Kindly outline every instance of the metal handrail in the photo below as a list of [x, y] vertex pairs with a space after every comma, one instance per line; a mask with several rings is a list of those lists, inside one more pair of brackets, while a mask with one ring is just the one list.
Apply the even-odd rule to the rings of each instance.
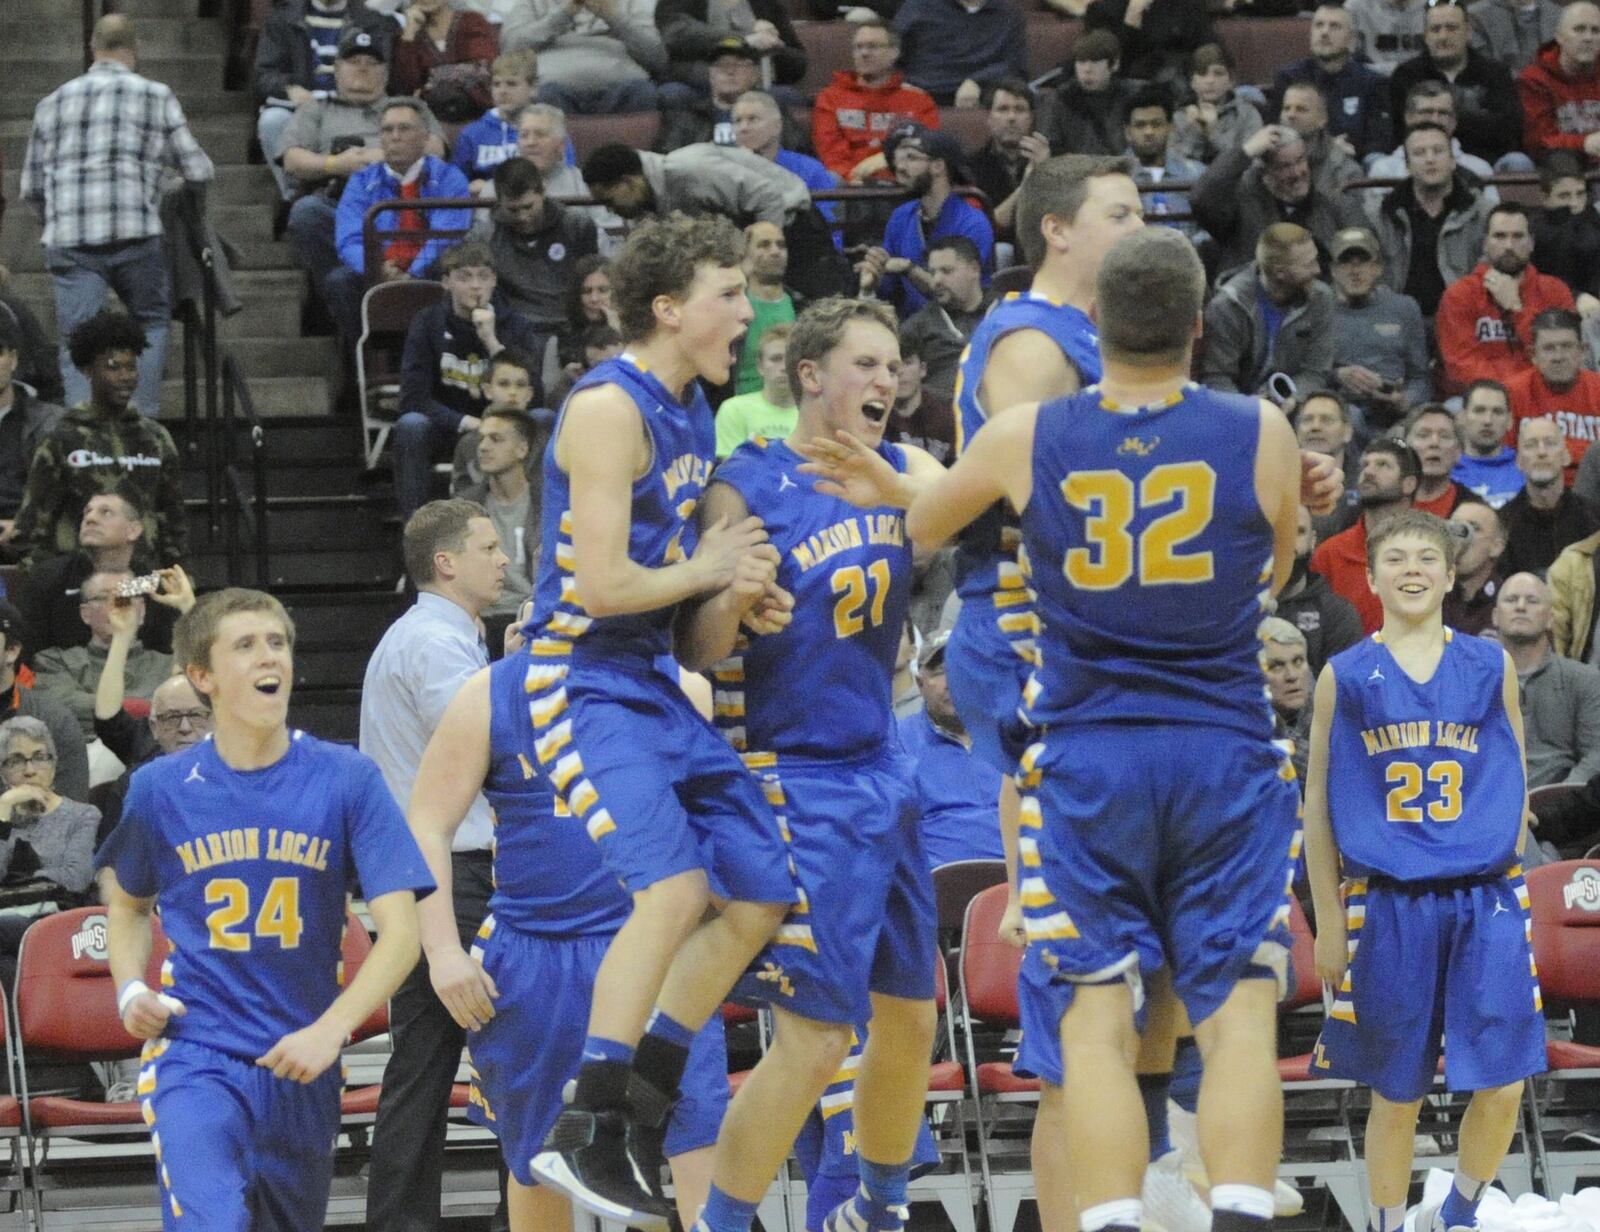
[[[221, 366], [222, 436], [228, 443], [228, 455], [225, 467], [226, 490], [232, 499], [226, 525], [229, 578], [234, 581], [243, 574], [243, 562], [239, 536], [240, 519], [248, 523], [254, 545], [255, 582], [258, 588], [266, 588], [269, 580], [268, 539], [268, 510], [265, 455], [265, 432], [256, 411], [250, 389], [237, 358], [231, 352], [223, 351]], [[248, 436], [253, 493], [247, 501], [234, 447], [238, 439], [235, 421], [236, 413], [241, 417]]]

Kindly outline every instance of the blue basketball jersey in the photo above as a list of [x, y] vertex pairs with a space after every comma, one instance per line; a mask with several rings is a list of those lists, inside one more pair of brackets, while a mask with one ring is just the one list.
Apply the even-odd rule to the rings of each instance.
[[[1007, 335], [1020, 330], [1035, 329], [1055, 341], [1086, 387], [1100, 379], [1101, 369], [1097, 332], [1090, 318], [1079, 309], [1030, 292], [1008, 294], [981, 320], [960, 360], [955, 387], [957, 453], [962, 452], [990, 415], [1004, 407], [982, 407], [979, 398], [983, 376], [993, 348]], [[1022, 591], [1025, 583], [1017, 562], [1016, 518], [998, 503], [963, 532], [956, 556], [957, 590], [964, 600]]]
[[1525, 786], [1523, 762], [1503, 700], [1505, 652], [1497, 644], [1445, 628], [1446, 647], [1431, 680], [1420, 684], [1407, 675], [1377, 634], [1332, 657], [1337, 686], [1335, 710], [1329, 734], [1327, 792], [1333, 830], [1348, 876], [1382, 875], [1402, 882], [1498, 874], [1514, 865], [1522, 820]]
[[[616, 385], [635, 401], [651, 445], [651, 460], [646, 473], [633, 484], [629, 559], [648, 568], [660, 568], [686, 559], [698, 544], [694, 511], [715, 460], [713, 414], [698, 382], [692, 383], [690, 399], [686, 405], [628, 354], [601, 363], [578, 381], [572, 393], [603, 385]], [[570, 477], [556, 464], [554, 442], [544, 455], [541, 549], [529, 646], [536, 657], [583, 655], [611, 661], [620, 656], [643, 659], [670, 652], [673, 608], [619, 616], [591, 617], [577, 598], [571, 526]]]
[[321, 1015], [338, 995], [343, 978], [341, 955], [347, 892], [358, 889], [369, 900], [394, 891], [429, 892], [435, 884], [401, 813], [375, 764], [357, 750], [294, 732], [287, 753], [270, 767], [234, 771], [219, 757], [212, 739], [149, 763], [133, 774], [121, 820], [96, 856], [97, 867], [113, 867], [123, 889], [137, 897], [155, 897], [171, 951], [162, 967], [162, 988], [186, 1003], [187, 1015], [172, 1018], [164, 1033], [249, 1060], [265, 1054], [283, 1035], [304, 1028]]
[[1033, 448], [1032, 493], [1021, 520], [1042, 626], [1039, 666], [1027, 691], [1028, 710], [1037, 723], [1149, 722], [1219, 725], [1267, 739], [1271, 732], [1271, 714], [1257, 657], [1255, 630], [1268, 601], [1273, 565], [1273, 531], [1259, 504], [1254, 483], [1260, 412], [1256, 399], [1213, 392], [1190, 383], [1163, 404], [1125, 409], [1106, 402], [1098, 386], [1039, 408]]
[[[797, 470], [804, 460], [781, 441], [757, 439], [740, 447], [718, 470], [714, 479], [740, 491], [751, 513], [761, 517], [782, 560], [776, 581], [796, 598], [792, 623], [779, 634], [742, 639], [733, 656], [713, 668], [716, 722], [736, 749], [816, 758], [865, 757], [889, 740], [892, 727], [892, 676], [912, 583], [912, 548], [904, 532], [904, 512], [886, 507], [868, 511], [814, 490], [811, 479]], [[906, 469], [905, 453], [899, 446], [882, 442], [877, 451], [899, 471]]]
[[491, 729], [491, 762], [483, 790], [494, 816], [494, 890], [488, 908], [496, 921], [530, 934], [553, 936], [608, 934], [620, 928], [630, 909], [630, 901], [615, 877], [604, 869], [598, 849], [582, 822], [556, 800], [549, 781], [540, 770], [530, 709], [541, 686], [541, 674], [552, 670], [525, 651], [502, 658], [490, 667]]

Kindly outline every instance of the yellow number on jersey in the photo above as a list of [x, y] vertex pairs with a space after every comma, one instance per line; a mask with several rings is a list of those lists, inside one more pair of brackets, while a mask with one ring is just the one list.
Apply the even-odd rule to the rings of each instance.
[[[1060, 484], [1067, 503], [1087, 515], [1085, 532], [1089, 546], [1073, 548], [1065, 555], [1064, 572], [1075, 587], [1087, 590], [1110, 590], [1124, 585], [1133, 576], [1136, 558], [1140, 585], [1187, 584], [1212, 580], [1215, 560], [1209, 551], [1181, 555], [1179, 549], [1209, 526], [1213, 515], [1216, 481], [1215, 471], [1202, 461], [1158, 465], [1141, 480], [1136, 496], [1132, 479], [1120, 471], [1107, 470], [1072, 473]], [[1136, 512], [1177, 501], [1177, 507], [1148, 524], [1136, 543], [1128, 528]]]
[[[1389, 822], [1420, 824], [1424, 817], [1424, 806], [1418, 802], [1423, 792], [1424, 775], [1420, 765], [1410, 762], [1395, 762], [1386, 768], [1386, 783], [1390, 788], [1386, 797], [1386, 815]], [[1439, 823], [1459, 821], [1462, 809], [1462, 769], [1460, 763], [1452, 760], [1437, 762], [1429, 767], [1426, 774], [1427, 783], [1438, 786], [1438, 798], [1426, 803], [1426, 817]]]
[[[832, 592], [840, 596], [834, 610], [836, 637], [842, 639], [859, 634], [870, 623], [871, 627], [881, 627], [890, 583], [890, 568], [887, 560], [874, 560], [866, 569], [857, 565], [842, 567], [832, 574], [830, 584]], [[861, 611], [868, 606], [869, 579], [871, 594], [870, 608], [866, 620]]]
[[[250, 889], [242, 880], [234, 878], [217, 878], [207, 883], [204, 894], [206, 904], [223, 904], [206, 916], [211, 948], [237, 952], [248, 952], [252, 947], [252, 932], [232, 932], [248, 917], [250, 910]], [[299, 906], [299, 879], [295, 877], [278, 877], [271, 880], [254, 926], [253, 935], [257, 937], [276, 937], [283, 949], [297, 949], [303, 929]]]

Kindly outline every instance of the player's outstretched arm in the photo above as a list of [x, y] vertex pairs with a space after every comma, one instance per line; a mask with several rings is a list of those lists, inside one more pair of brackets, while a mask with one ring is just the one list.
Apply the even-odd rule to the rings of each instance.
[[108, 867], [101, 873], [101, 886], [107, 905], [107, 946], [109, 967], [118, 991], [119, 1014], [126, 1030], [137, 1039], [151, 1039], [160, 1036], [172, 1014], [186, 1012], [176, 998], [162, 996], [145, 985], [143, 977], [148, 968], [152, 946], [151, 918], [156, 899], [133, 896], [122, 888], [113, 868]]
[[1057, 342], [1038, 329], [1018, 329], [1004, 336], [993, 347], [984, 370], [979, 391], [979, 402], [991, 419], [995, 410], [1032, 402], [1044, 402], [1078, 392], [1081, 387], [1080, 374], [1066, 358]]
[[[729, 656], [737, 641], [742, 624], [753, 619], [757, 632], [775, 632], [787, 625], [794, 599], [776, 584], [779, 555], [771, 543], [758, 543], [744, 550], [727, 585], [681, 608], [675, 627], [675, 656], [689, 671], [700, 671]], [[699, 513], [705, 538], [746, 522], [759, 522], [751, 516], [743, 496], [730, 484], [713, 482], [701, 498]]]
[[1522, 825], [1518, 836], [1517, 849], [1518, 853], [1526, 851], [1530, 829], [1537, 825], [1537, 820], [1528, 804], [1526, 762], [1525, 728], [1520, 706], [1520, 685], [1515, 665], [1507, 652], [1504, 657], [1503, 700], [1507, 715], [1515, 737], [1523, 767], [1524, 793], [1522, 811]]
[[455, 835], [488, 774], [490, 746], [490, 670], [482, 668], [462, 686], [444, 712], [422, 757], [410, 799], [407, 821], [437, 886], [417, 907], [420, 944], [427, 958], [432, 988], [459, 1027], [476, 1030], [493, 1017], [498, 989], [479, 963], [461, 947], [453, 906], [451, 848]]
[[998, 501], [1008, 499], [1020, 513], [1031, 495], [1033, 437], [1039, 407], [1036, 402], [1008, 408], [995, 417], [974, 437], [953, 467], [937, 476], [914, 498], [906, 518], [906, 529], [919, 549], [934, 549], [957, 534]]
[[656, 568], [638, 564], [629, 558], [633, 485], [651, 461], [639, 411], [631, 398], [613, 386], [600, 386], [577, 393], [567, 404], [556, 445], [557, 460], [570, 478], [575, 579], [578, 596], [588, 614], [599, 617], [655, 611], [727, 585], [741, 552], [767, 538], [759, 523], [731, 527], [685, 561]]
[[1346, 929], [1340, 891], [1341, 863], [1332, 828], [1327, 795], [1329, 734], [1336, 704], [1337, 684], [1333, 667], [1327, 664], [1320, 675], [1314, 692], [1312, 723], [1302, 825], [1308, 873], [1316, 919], [1314, 960], [1319, 979], [1337, 988], [1348, 964]]
[[312, 1082], [337, 1061], [347, 1038], [381, 1005], [385, 1003], [415, 966], [420, 955], [416, 897], [412, 890], [399, 890], [368, 899], [367, 906], [379, 933], [375, 944], [353, 980], [318, 1019], [306, 1027], [282, 1037], [256, 1064], [272, 1071], [275, 1077], [305, 1083]]
[[820, 493], [842, 499], [860, 508], [869, 509], [884, 507], [907, 509], [917, 495], [944, 473], [945, 468], [924, 450], [910, 445], [900, 445], [906, 457], [906, 471], [898, 471], [883, 456], [847, 431], [839, 430], [833, 439], [818, 437], [795, 446], [797, 452], [809, 460], [797, 469], [815, 479], [814, 488]]
[[1287, 582], [1293, 569], [1301, 484], [1301, 454], [1293, 432], [1283, 414], [1275, 405], [1264, 400], [1260, 402], [1261, 414], [1255, 470], [1256, 489], [1262, 510], [1273, 528], [1274, 566], [1271, 590], [1275, 596]]

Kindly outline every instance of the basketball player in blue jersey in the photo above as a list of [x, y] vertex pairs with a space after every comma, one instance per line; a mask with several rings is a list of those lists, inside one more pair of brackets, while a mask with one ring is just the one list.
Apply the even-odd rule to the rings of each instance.
[[[597, 843], [606, 869], [633, 897], [633, 910], [614, 938], [597, 975], [574, 1103], [559, 1116], [532, 1171], [595, 1213], [635, 1226], [661, 1226], [672, 1209], [659, 1189], [662, 1133], [696, 1033], [718, 1008], [736, 977], [772, 935], [797, 896], [782, 835], [760, 786], [655, 661], [672, 650], [674, 617], [683, 601], [713, 595], [739, 619], [781, 621], [781, 598], [767, 592], [779, 561], [757, 519], [707, 522], [698, 534], [694, 513], [715, 459], [712, 413], [696, 378], [723, 383], [751, 315], [740, 267], [743, 239], [725, 219], [672, 217], [636, 228], [612, 265], [613, 301], [628, 350], [582, 377], [562, 408], [545, 460], [542, 552], [527, 647], [537, 666], [528, 702], [538, 764], [563, 803]], [[707, 921], [714, 895], [723, 908]]]
[[1305, 809], [1308, 872], [1317, 915], [1315, 959], [1318, 975], [1336, 991], [1313, 1062], [1321, 1073], [1357, 1080], [1373, 1088], [1365, 1150], [1371, 1197], [1370, 1226], [1378, 1232], [1399, 1229], [1405, 1217], [1419, 1107], [1433, 1083], [1442, 1040], [1448, 1089], [1473, 1092], [1460, 1132], [1458, 1167], [1443, 1205], [1418, 1210], [1415, 1232], [1476, 1227], [1478, 1202], [1505, 1157], [1519, 1116], [1524, 1079], [1545, 1069], [1545, 1033], [1531, 946], [1527, 894], [1517, 856], [1527, 836], [1523, 733], [1516, 668], [1499, 645], [1444, 627], [1440, 607], [1455, 581], [1456, 541], [1440, 518], [1412, 510], [1385, 522], [1367, 543], [1369, 585], [1384, 605], [1382, 630], [1329, 660], [1315, 690]]
[[[744, 638], [737, 613], [713, 598], [684, 623], [678, 651], [688, 668], [712, 665], [717, 722], [763, 787], [787, 833], [802, 897], [739, 990], [772, 1006], [775, 1028], [771, 1047], [734, 1097], [718, 1141], [713, 1183], [697, 1232], [748, 1232], [758, 1204], [821, 1095], [842, 1069], [856, 1024], [872, 1023], [856, 1079], [855, 1124], [862, 1188], [825, 1226], [853, 1231], [902, 1229], [908, 1172], [923, 1114], [935, 1021], [933, 1000], [937, 943], [931, 877], [907, 800], [910, 774], [892, 734], [892, 675], [912, 582], [912, 551], [904, 533], [903, 510], [915, 490], [943, 472], [939, 463], [920, 450], [881, 441], [895, 394], [900, 349], [892, 310], [873, 301], [833, 298], [808, 306], [789, 337], [788, 370], [798, 401], [798, 425], [787, 441], [757, 439], [741, 447], [718, 469], [705, 496], [702, 519], [712, 525], [759, 516], [781, 558], [776, 585], [793, 599], [792, 621], [781, 633]], [[876, 460], [887, 482], [848, 487], [812, 479], [811, 441], [849, 441]], [[802, 688], [828, 705], [808, 704]]]
[[[153, 761], [134, 774], [121, 821], [95, 858], [108, 896], [108, 949], [123, 1025], [146, 1044], [137, 1089], [152, 1136], [162, 1190], [164, 1227], [239, 1232], [323, 1228], [340, 1120], [340, 1052], [349, 1034], [391, 995], [418, 960], [416, 898], [434, 884], [378, 769], [360, 752], [287, 729], [294, 628], [279, 601], [258, 591], [228, 589], [203, 596], [175, 627], [174, 656], [214, 714], [214, 735], [194, 747]], [[358, 974], [342, 992], [341, 946], [349, 892], [359, 887], [380, 935]], [[152, 946], [150, 914], [156, 907], [172, 951], [162, 964], [159, 993], [143, 984]]]
[[1264, 402], [1202, 390], [1187, 380], [1206, 278], [1190, 243], [1170, 230], [1152, 228], [1118, 241], [1103, 259], [1094, 302], [1105, 371], [1099, 384], [1070, 399], [1013, 407], [992, 419], [952, 470], [919, 496], [907, 516], [917, 544], [938, 544], [1004, 498], [1019, 512], [1043, 632], [1027, 705], [1041, 735], [1021, 760], [1026, 785], [1019, 852], [1029, 946], [1023, 969], [1023, 1064], [1031, 1068], [1030, 1041], [1059, 1033], [1070, 1181], [1084, 1232], [1138, 1228], [1149, 1133], [1134, 1070], [1137, 1017], [1146, 996], [1154, 1006], [1170, 988], [1192, 1023], [1205, 1060], [1199, 1129], [1217, 1232], [1259, 1232], [1274, 1213], [1273, 1183], [1281, 1137], [1281, 1092], [1275, 1064], [1275, 1005], [1287, 953], [1287, 881], [1298, 838], [1293, 774], [1273, 745], [1253, 634], [1263, 605], [1292, 569], [1301, 466], [1292, 432], [1279, 410]]
[[[629, 898], [606, 869], [583, 824], [557, 803], [546, 777], [537, 770], [536, 738], [528, 719], [529, 686], [538, 679], [538, 662], [521, 650], [473, 676], [448, 706], [420, 764], [408, 821], [440, 885], [418, 917], [435, 991], [468, 1036], [472, 1081], [470, 1117], [497, 1135], [510, 1176], [507, 1207], [512, 1232], [535, 1232], [572, 1226], [572, 1209], [564, 1193], [538, 1183], [528, 1165], [560, 1111], [563, 1085], [578, 1069], [596, 974], [608, 945], [629, 914]], [[677, 1209], [687, 1227], [706, 1199], [714, 1141], [729, 1097], [722, 1019], [715, 1014], [695, 1037], [680, 1099], [671, 1114], [663, 1146], [672, 1168]], [[492, 805], [495, 823], [494, 886], [488, 914], [470, 955], [461, 947], [450, 907], [450, 844], [479, 788]]]

